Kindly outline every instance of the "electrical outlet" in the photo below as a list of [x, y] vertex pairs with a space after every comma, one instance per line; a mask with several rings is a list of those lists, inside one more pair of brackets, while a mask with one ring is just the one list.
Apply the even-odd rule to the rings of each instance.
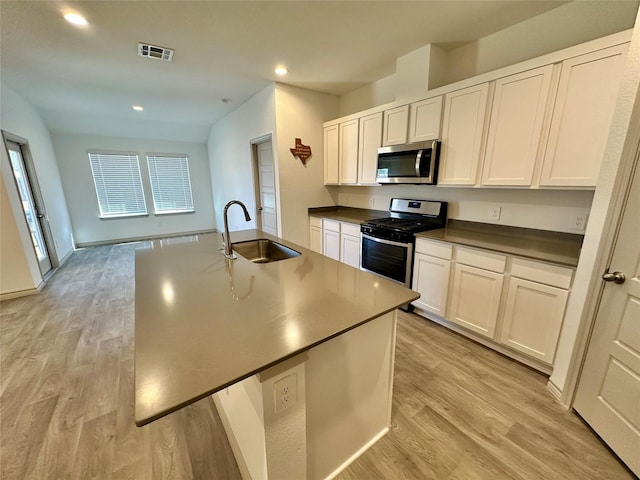
[[375, 208], [375, 197], [370, 197], [369, 200], [369, 206], [371, 209]]
[[275, 413], [280, 413], [291, 407], [297, 400], [297, 377], [295, 373], [293, 373], [279, 380], [274, 383], [274, 397]]
[[585, 230], [586, 226], [587, 219], [587, 215], [585, 214], [583, 215], [576, 215], [572, 217], [571, 216], [571, 221], [569, 225], [570, 228], [580, 230]]
[[489, 219], [492, 220], [500, 220], [501, 211], [501, 207], [497, 206], [492, 208], [489, 211]]

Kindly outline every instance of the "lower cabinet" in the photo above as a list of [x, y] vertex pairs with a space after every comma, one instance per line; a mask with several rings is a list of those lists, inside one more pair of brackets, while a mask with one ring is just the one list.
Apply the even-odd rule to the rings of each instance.
[[498, 317], [504, 275], [502, 274], [466, 265], [456, 264], [454, 270], [454, 281], [452, 289], [452, 299], [450, 320], [479, 334], [492, 338], [495, 334]]
[[355, 268], [360, 268], [360, 251], [361, 247], [360, 228], [358, 225], [341, 222], [340, 243], [340, 261]]
[[323, 222], [323, 253], [324, 255], [336, 260], [340, 260], [340, 222], [324, 219]]
[[322, 219], [314, 217], [310, 217], [310, 249], [329, 257], [356, 268], [360, 268], [360, 252], [361, 248], [360, 225], [328, 219]]
[[413, 302], [418, 314], [423, 314], [459, 332], [470, 336], [485, 344], [548, 373], [553, 362], [573, 276], [573, 269], [566, 267], [488, 251], [417, 238], [414, 264], [413, 289], [421, 293], [421, 298]]
[[[569, 294], [568, 289], [571, 282], [572, 271], [566, 268], [515, 259], [512, 265], [512, 275], [509, 282], [499, 342], [548, 364], [552, 364]], [[520, 272], [520, 268], [523, 263], [530, 268], [528, 272]], [[519, 278], [513, 275], [525, 276], [529, 279]]]
[[421, 297], [412, 303], [415, 307], [445, 317], [451, 268], [451, 260], [452, 250], [451, 246], [417, 239], [416, 243], [413, 272], [412, 289], [420, 293]]
[[322, 244], [323, 236], [322, 219], [314, 217], [310, 217], [310, 233], [309, 248], [313, 251], [322, 254], [323, 250]]

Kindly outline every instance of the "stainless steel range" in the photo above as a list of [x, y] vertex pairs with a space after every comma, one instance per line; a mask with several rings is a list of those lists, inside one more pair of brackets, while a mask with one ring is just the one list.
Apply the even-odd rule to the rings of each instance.
[[362, 241], [361, 250], [361, 268], [365, 270], [391, 279], [406, 286], [411, 288], [411, 282], [415, 237], [415, 233], [446, 227], [447, 207], [447, 202], [391, 198], [388, 217], [371, 220], [361, 224]]

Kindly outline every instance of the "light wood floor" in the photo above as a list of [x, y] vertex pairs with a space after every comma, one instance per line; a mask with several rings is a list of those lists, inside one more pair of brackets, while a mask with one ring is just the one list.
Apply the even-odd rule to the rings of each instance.
[[[140, 429], [133, 425], [133, 392], [134, 250], [138, 244], [87, 248], [79, 251], [52, 277], [41, 294], [0, 303], [0, 479], [237, 479], [241, 478], [212, 400], [205, 399]], [[343, 480], [364, 479], [628, 479], [633, 477], [576, 415], [559, 407], [545, 390], [546, 377], [413, 314], [401, 314], [399, 323], [392, 431], [338, 477]]]

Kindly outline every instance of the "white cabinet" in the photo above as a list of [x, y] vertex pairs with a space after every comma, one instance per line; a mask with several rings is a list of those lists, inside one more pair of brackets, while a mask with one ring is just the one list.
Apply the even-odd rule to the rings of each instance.
[[442, 103], [443, 99], [442, 96], [438, 96], [410, 104], [408, 142], [410, 143], [431, 140], [440, 138], [441, 125]]
[[476, 183], [486, 116], [488, 94], [489, 86], [485, 83], [450, 93], [445, 95], [444, 112], [442, 130], [442, 149], [440, 161], [438, 184], [443, 185], [472, 185]]
[[358, 145], [359, 123], [358, 118], [350, 121], [339, 124], [339, 167], [340, 175], [339, 184], [357, 184], [358, 164]]
[[535, 164], [539, 154], [542, 130], [551, 83], [553, 66], [549, 65], [544, 67], [499, 79], [495, 83], [486, 150], [484, 158], [481, 184], [491, 186], [528, 186], [532, 184]]
[[339, 124], [324, 127], [323, 134], [324, 156], [324, 183], [328, 185], [339, 184]]
[[571, 282], [572, 270], [557, 266], [515, 258], [512, 265], [499, 342], [551, 365], [553, 361], [568, 297], [568, 288]]
[[501, 297], [502, 286], [504, 278], [503, 274], [466, 265], [456, 263], [454, 269], [453, 292], [449, 320], [489, 338], [494, 336], [497, 323]]
[[452, 245], [437, 242], [433, 242], [418, 238], [416, 242], [416, 254], [414, 260], [412, 289], [420, 293], [421, 297], [412, 303], [417, 308], [445, 317], [451, 266]]
[[355, 268], [360, 268], [360, 250], [361, 242], [359, 225], [342, 222], [341, 224], [340, 241], [340, 261]]
[[596, 185], [608, 135], [629, 45], [624, 44], [566, 60], [562, 63], [562, 67], [540, 182], [544, 186], [588, 186], [592, 187]]
[[407, 144], [407, 131], [409, 107], [408, 105], [398, 107], [384, 111], [383, 134], [383, 145], [385, 146]]
[[381, 146], [382, 140], [382, 124], [383, 126], [382, 112], [380, 112], [360, 118], [359, 135], [358, 162], [358, 184], [363, 185], [377, 185], [376, 181], [377, 165], [377, 149]]
[[417, 238], [412, 288], [422, 294], [421, 298], [413, 302], [417, 313], [425, 315], [457, 331], [543, 371], [547, 370], [553, 362], [567, 303], [574, 270], [566, 267], [493, 252], [482, 249], [465, 247], [444, 242]]
[[360, 225], [325, 218], [321, 220], [310, 216], [310, 249], [316, 251], [336, 260], [356, 268], [360, 268], [360, 252], [361, 246]]
[[323, 254], [335, 260], [340, 260], [340, 222], [327, 219], [323, 219], [323, 238], [322, 240]]
[[310, 250], [321, 254], [323, 253], [322, 242], [323, 233], [322, 228], [322, 219], [314, 217], [310, 217], [310, 237], [309, 246]]

